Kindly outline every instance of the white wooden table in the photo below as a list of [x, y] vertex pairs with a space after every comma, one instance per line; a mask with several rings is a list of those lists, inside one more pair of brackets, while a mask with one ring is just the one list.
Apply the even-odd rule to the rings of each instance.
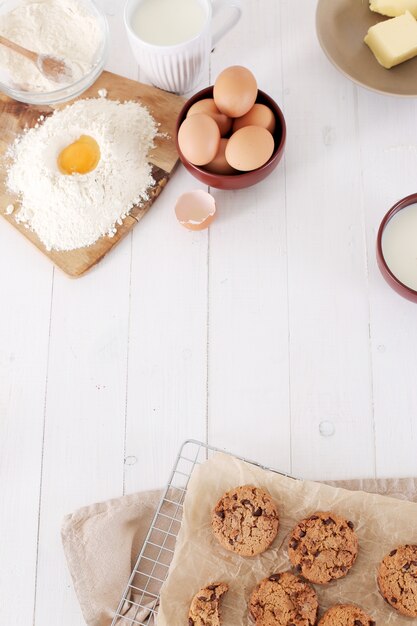
[[[289, 129], [285, 162], [263, 184], [238, 192], [213, 191], [218, 203], [218, 218], [209, 231], [190, 233], [177, 224], [172, 209], [178, 193], [200, 186], [181, 166], [148, 215], [125, 241], [88, 275], [76, 281], [66, 278], [4, 221], [0, 222], [0, 624], [14, 626], [81, 626], [83, 622], [59, 543], [62, 517], [81, 505], [164, 484], [181, 441], [195, 437], [302, 477], [319, 479], [417, 474], [417, 307], [399, 297], [385, 284], [376, 267], [374, 248], [378, 223], [394, 201], [417, 190], [417, 102], [380, 96], [360, 89], [337, 73], [321, 52], [315, 36], [313, 0], [245, 0], [241, 24], [215, 49], [202, 86], [212, 83], [219, 71], [230, 64], [242, 64], [254, 70], [260, 86], [282, 105]], [[142, 80], [127, 44], [119, 1], [102, 0], [111, 28], [111, 53], [107, 69]]]

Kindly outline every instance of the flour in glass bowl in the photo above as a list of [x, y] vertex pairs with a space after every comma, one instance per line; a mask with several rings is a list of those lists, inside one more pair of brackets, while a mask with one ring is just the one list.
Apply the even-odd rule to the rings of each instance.
[[[8, 153], [7, 175], [6, 184], [9, 190], [19, 198], [21, 208], [14, 211], [15, 219], [34, 231], [48, 250], [71, 250], [92, 245], [103, 235], [114, 236], [117, 226], [135, 205], [147, 200], [149, 189], [154, 183], [148, 158], [148, 154], [158, 130], [156, 122], [145, 108], [136, 102], [119, 102], [100, 98], [79, 100], [52, 115], [17, 138]], [[65, 175], [58, 169], [57, 158], [61, 151], [84, 135], [92, 137], [100, 147], [100, 159], [96, 168], [87, 174]]]
[[[97, 19], [80, 0], [23, 0], [16, 7], [5, 13], [0, 13], [0, 34], [30, 50], [43, 54], [50, 54], [65, 61], [72, 72], [71, 84], [81, 79], [92, 69], [97, 51], [101, 45], [103, 36]], [[62, 82], [58, 85], [44, 76], [37, 68], [35, 64], [19, 54], [0, 44], [0, 80], [17, 88], [37, 92], [48, 92], [63, 86]]]

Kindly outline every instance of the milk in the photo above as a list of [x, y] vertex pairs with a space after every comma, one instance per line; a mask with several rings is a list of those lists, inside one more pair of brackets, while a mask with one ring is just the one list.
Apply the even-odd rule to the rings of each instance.
[[391, 272], [405, 285], [416, 291], [417, 291], [417, 204], [412, 204], [398, 211], [387, 223], [382, 236], [382, 250], [384, 258]]
[[155, 45], [165, 46], [174, 45], [191, 40], [200, 33], [207, 18], [207, 14], [203, 5], [197, 0], [142, 0], [132, 18], [132, 27], [135, 32], [143, 41]]

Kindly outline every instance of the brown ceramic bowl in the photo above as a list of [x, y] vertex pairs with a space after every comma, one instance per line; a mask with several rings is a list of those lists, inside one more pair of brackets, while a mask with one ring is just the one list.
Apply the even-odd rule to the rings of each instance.
[[226, 190], [236, 190], [251, 186], [263, 180], [275, 169], [282, 157], [284, 150], [286, 138], [286, 126], [283, 114], [276, 102], [265, 93], [259, 89], [256, 102], [267, 105], [274, 113], [276, 120], [276, 128], [274, 134], [275, 147], [273, 154], [266, 164], [255, 170], [247, 172], [229, 175], [214, 174], [207, 171], [202, 167], [196, 166], [192, 164], [186, 159], [182, 153], [177, 140], [179, 127], [186, 117], [188, 111], [193, 104], [200, 100], [213, 97], [213, 86], [202, 90], [190, 98], [185, 104], [179, 114], [176, 127], [176, 145], [180, 159], [188, 171], [196, 178], [207, 185], [216, 188]]
[[413, 302], [417, 302], [417, 292], [404, 284], [392, 273], [387, 264], [384, 257], [382, 247], [382, 239], [385, 228], [392, 217], [404, 208], [412, 204], [417, 203], [417, 192], [416, 194], [412, 194], [400, 200], [387, 212], [380, 225], [377, 238], [377, 262], [380, 270], [387, 283], [398, 293], [405, 298]]

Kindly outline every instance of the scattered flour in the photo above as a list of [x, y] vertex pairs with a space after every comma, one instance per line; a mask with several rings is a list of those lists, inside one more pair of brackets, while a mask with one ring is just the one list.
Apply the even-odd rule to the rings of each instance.
[[[136, 102], [122, 103], [101, 98], [78, 101], [56, 112], [36, 128], [29, 129], [17, 138], [9, 152], [7, 186], [10, 191], [18, 195], [21, 205], [14, 218], [35, 231], [47, 249], [69, 250], [91, 245], [102, 235], [115, 236], [116, 225], [121, 223], [133, 206], [148, 198], [147, 189], [154, 184], [148, 159], [148, 154], [157, 133], [157, 124], [146, 109]], [[83, 175], [78, 174], [66, 175], [60, 172], [57, 165], [57, 158], [62, 149], [78, 139], [82, 135], [89, 135], [98, 142], [102, 157], [95, 170]]]
[[[71, 82], [81, 79], [93, 67], [96, 53], [102, 41], [102, 34], [96, 17], [78, 0], [23, 0], [15, 9], [0, 15], [0, 34], [19, 44], [38, 53], [51, 54], [59, 58], [63, 58], [71, 69], [73, 77]], [[0, 45], [0, 79], [17, 87], [42, 92], [54, 90], [62, 86], [44, 77], [33, 62]]]
[[14, 207], [15, 208], [13, 204], [8, 204], [5, 210], [5, 214], [7, 215], [11, 215], [14, 211]]
[[103, 88], [102, 88], [98, 90], [98, 93], [99, 97], [104, 98], [106, 98], [108, 94], [108, 93], [107, 89]]

